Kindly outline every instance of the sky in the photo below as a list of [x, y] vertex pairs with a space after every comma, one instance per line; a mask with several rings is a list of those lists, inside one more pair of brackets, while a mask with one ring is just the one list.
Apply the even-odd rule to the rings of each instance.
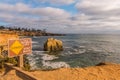
[[46, 32], [61, 33], [120, 33], [120, 0], [0, 0], [0, 25], [13, 26], [24, 27], [40, 29], [45, 29], [48, 31]]

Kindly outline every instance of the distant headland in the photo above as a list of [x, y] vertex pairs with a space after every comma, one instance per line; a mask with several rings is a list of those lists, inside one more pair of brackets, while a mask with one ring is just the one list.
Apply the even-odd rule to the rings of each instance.
[[0, 26], [0, 34], [16, 34], [20, 36], [65, 36], [65, 34], [52, 33], [46, 32], [46, 29], [43, 30], [31, 28], [27, 28], [15, 27], [10, 27]]

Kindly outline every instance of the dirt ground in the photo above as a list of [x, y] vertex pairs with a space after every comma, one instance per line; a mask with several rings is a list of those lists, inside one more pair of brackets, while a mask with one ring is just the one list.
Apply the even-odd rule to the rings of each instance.
[[16, 74], [16, 70], [14, 70], [10, 68], [7, 67], [5, 70], [5, 72], [0, 73], [0, 80], [23, 80], [23, 78], [21, 78]]
[[[108, 64], [104, 64], [96, 66], [89, 67], [83, 68], [63, 68], [55, 70], [49, 71], [40, 71], [28, 72], [30, 73], [34, 76], [35, 76], [40, 80], [120, 80], [120, 64], [110, 64], [106, 63]], [[25, 80], [24, 77], [25, 76], [21, 77], [18, 75], [17, 75], [15, 70], [7, 69], [5, 73], [2, 75], [0, 75], [0, 80]]]
[[33, 75], [39, 77], [40, 80], [120, 80], [120, 65], [118, 64], [104, 64], [106, 65], [92, 66], [94, 67], [79, 68], [64, 68], [56, 70], [50, 71], [38, 71], [32, 72]]

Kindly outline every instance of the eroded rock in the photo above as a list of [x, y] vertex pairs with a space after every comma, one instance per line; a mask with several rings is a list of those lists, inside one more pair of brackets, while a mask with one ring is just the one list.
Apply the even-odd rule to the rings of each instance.
[[47, 51], [62, 51], [63, 49], [63, 44], [61, 40], [59, 40], [52, 38], [47, 38], [49, 39], [45, 42], [44, 46], [44, 50]]

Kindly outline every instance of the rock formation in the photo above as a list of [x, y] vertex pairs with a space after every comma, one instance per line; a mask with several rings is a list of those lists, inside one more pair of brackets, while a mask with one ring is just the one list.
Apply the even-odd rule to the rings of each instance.
[[59, 51], [63, 50], [63, 44], [61, 40], [59, 40], [52, 38], [47, 38], [49, 39], [45, 42], [44, 46], [44, 50], [47, 51]]

